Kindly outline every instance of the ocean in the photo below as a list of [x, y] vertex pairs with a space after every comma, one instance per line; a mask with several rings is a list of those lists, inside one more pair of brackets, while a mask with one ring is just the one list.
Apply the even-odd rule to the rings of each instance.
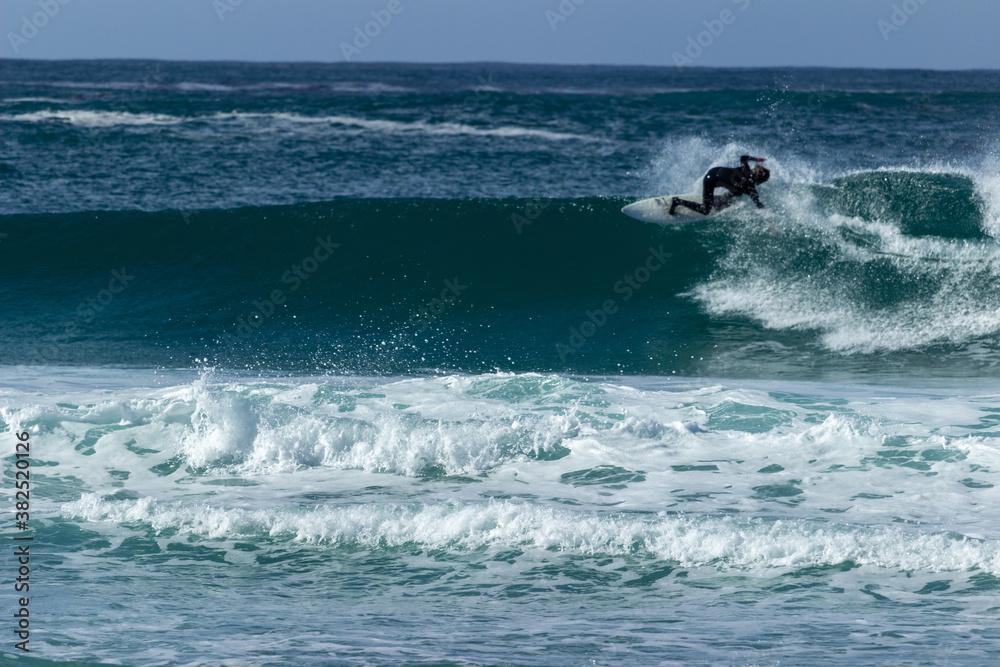
[[[784, 665], [989, 664], [1000, 659], [1000, 168], [1000, 73], [813, 69], [732, 69], [514, 65], [296, 64], [1, 60], [0, 81], [0, 453], [5, 499], [1, 662], [30, 665]], [[695, 191], [705, 170], [736, 163], [742, 154], [765, 156], [773, 177], [760, 188], [764, 212], [744, 201], [704, 221], [669, 227], [632, 220], [619, 209], [643, 197]], [[14, 589], [23, 546], [30, 546], [30, 590]]]

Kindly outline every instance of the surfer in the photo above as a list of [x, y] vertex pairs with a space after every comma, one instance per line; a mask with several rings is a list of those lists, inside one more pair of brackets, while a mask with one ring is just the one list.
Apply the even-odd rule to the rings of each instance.
[[[759, 208], [765, 208], [759, 199], [756, 186], [767, 181], [770, 175], [770, 171], [759, 164], [751, 169], [748, 162], [764, 162], [766, 158], [752, 157], [744, 154], [740, 159], [741, 166], [737, 168], [717, 167], [710, 170], [703, 178], [703, 203], [699, 204], [676, 197], [673, 197], [669, 212], [673, 216], [678, 205], [684, 206], [705, 215], [711, 212], [714, 204], [716, 209], [726, 208], [733, 197], [747, 194]], [[729, 195], [716, 202], [713, 190], [721, 186], [729, 191]]]

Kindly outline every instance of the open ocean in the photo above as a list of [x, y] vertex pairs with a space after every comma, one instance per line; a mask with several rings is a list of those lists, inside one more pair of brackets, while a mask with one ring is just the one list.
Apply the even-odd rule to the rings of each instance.
[[[4, 500], [0, 661], [5, 664], [238, 665], [980, 665], [1000, 662], [1000, 72], [700, 68], [11, 61], [0, 63], [0, 449]], [[743, 153], [766, 156], [773, 178], [760, 189], [764, 213], [743, 202], [705, 221], [672, 228], [634, 221], [619, 210], [638, 198], [693, 191], [710, 166], [735, 165]], [[30, 655], [15, 649], [14, 536], [31, 541]], [[16, 433], [30, 436], [30, 530], [15, 529]]]

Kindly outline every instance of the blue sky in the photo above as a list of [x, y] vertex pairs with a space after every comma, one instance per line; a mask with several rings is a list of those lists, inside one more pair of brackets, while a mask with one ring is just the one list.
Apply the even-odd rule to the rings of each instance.
[[[3, 35], [0, 56], [24, 58], [143, 58], [205, 60], [308, 61], [384, 61], [439, 62], [496, 61], [545, 63], [673, 65], [678, 58], [693, 66], [811, 66], [944, 69], [1000, 68], [1000, 3], [996, 0], [1, 0], [0, 19]], [[372, 37], [358, 35], [367, 28]]]

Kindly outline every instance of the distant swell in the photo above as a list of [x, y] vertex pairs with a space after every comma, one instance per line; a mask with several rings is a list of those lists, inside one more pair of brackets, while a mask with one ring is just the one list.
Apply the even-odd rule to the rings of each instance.
[[87, 128], [112, 128], [120, 126], [140, 127], [145, 126], [210, 125], [218, 132], [229, 132], [241, 129], [275, 129], [287, 124], [308, 125], [323, 125], [382, 133], [421, 133], [431, 135], [457, 135], [512, 138], [525, 137], [556, 141], [567, 140], [593, 141], [597, 138], [535, 128], [514, 126], [478, 127], [462, 123], [403, 122], [394, 120], [336, 115], [330, 116], [310, 116], [294, 113], [220, 113], [204, 116], [181, 116], [120, 111], [66, 110], [47, 110], [11, 115], [0, 115], [0, 122], [67, 124]]

